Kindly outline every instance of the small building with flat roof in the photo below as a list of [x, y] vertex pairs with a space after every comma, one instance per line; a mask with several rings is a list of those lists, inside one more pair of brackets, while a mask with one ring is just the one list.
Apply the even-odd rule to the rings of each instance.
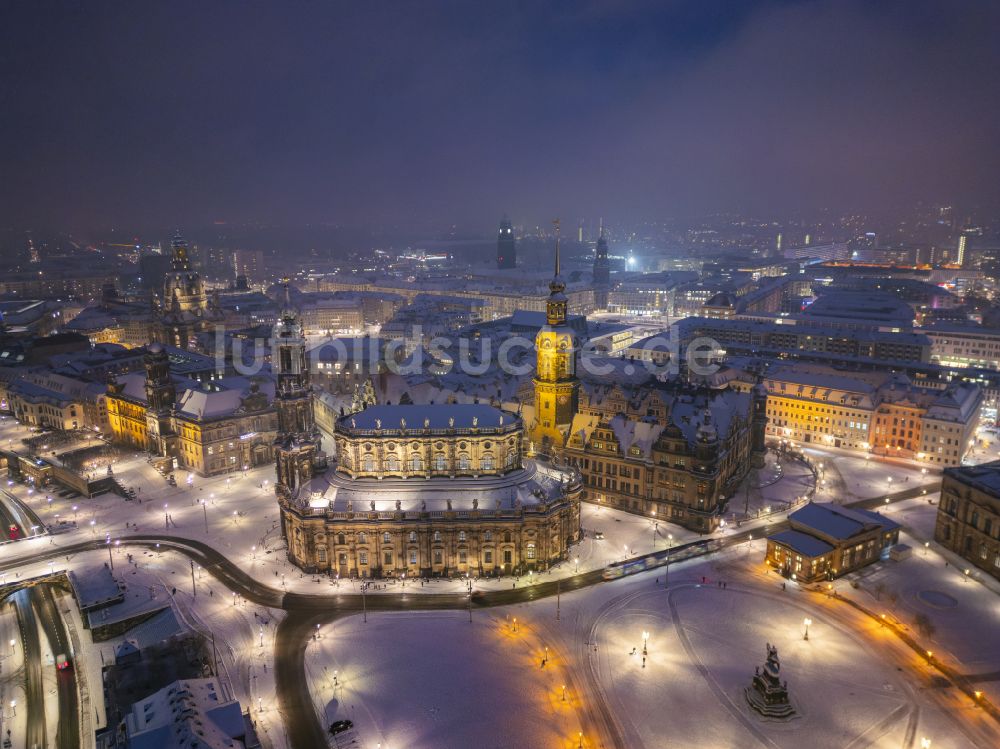
[[845, 507], [831, 503], [810, 503], [789, 515], [790, 529], [768, 536], [766, 563], [786, 576], [805, 583], [836, 578], [888, 555], [889, 549], [898, 542], [900, 525], [878, 513]]

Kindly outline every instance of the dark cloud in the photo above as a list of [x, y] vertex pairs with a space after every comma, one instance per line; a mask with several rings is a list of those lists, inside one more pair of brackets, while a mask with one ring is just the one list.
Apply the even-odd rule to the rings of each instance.
[[0, 27], [0, 223], [21, 226], [43, 222], [64, 226], [196, 224], [217, 220], [289, 223], [434, 219], [491, 223], [501, 210], [534, 222], [552, 215], [613, 215], [628, 219], [728, 209], [767, 210], [879, 207], [916, 198], [995, 204], [998, 199], [996, 142], [1000, 12], [995, 2], [906, 2], [336, 3], [7, 4]]

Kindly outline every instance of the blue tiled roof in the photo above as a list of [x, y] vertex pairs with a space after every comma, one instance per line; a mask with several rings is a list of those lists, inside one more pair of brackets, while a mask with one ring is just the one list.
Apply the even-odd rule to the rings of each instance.
[[860, 533], [872, 524], [880, 526], [885, 530], [891, 530], [899, 527], [898, 524], [877, 513], [856, 509], [852, 509], [829, 503], [810, 503], [789, 515], [789, 520], [813, 529], [827, 536], [840, 540], [846, 540]]
[[781, 544], [806, 557], [818, 557], [833, 551], [833, 546], [819, 539], [802, 532], [793, 530], [788, 530], [771, 535], [769, 539]]
[[431, 404], [427, 405], [376, 405], [354, 414], [339, 419], [347, 427], [366, 430], [381, 428], [387, 430], [396, 430], [400, 428], [401, 419], [405, 419], [407, 427], [411, 429], [422, 429], [426, 419], [429, 429], [436, 430], [448, 429], [453, 427], [457, 429], [469, 429], [475, 425], [479, 428], [493, 428], [516, 423], [517, 419], [515, 415], [484, 404]]

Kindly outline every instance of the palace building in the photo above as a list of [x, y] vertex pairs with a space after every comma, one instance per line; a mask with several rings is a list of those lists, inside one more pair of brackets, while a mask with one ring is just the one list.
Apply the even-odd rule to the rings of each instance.
[[765, 396], [759, 389], [751, 393], [663, 385], [632, 388], [584, 384], [584, 406], [573, 423], [573, 428], [563, 452], [565, 459], [582, 473], [584, 500], [636, 513], [705, 533], [717, 529], [730, 499], [752, 465], [761, 465], [764, 456]]
[[144, 359], [145, 371], [121, 375], [110, 383], [105, 398], [108, 424], [112, 440], [151, 453], [163, 470], [185, 469], [203, 476], [217, 475], [267, 463], [272, 460], [272, 444], [278, 431], [278, 416], [272, 404], [274, 383], [265, 378], [225, 377], [200, 383], [172, 373], [170, 356], [160, 343], [148, 345]]

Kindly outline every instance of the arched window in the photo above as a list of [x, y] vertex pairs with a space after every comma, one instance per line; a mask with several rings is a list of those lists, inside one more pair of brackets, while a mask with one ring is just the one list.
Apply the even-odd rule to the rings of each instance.
[[441, 540], [441, 535], [440, 531], [435, 531], [433, 535], [433, 541], [436, 542], [440, 542]]
[[533, 561], [536, 557], [536, 548], [534, 543], [528, 543], [526, 546], [526, 558]]
[[505, 464], [507, 468], [511, 468], [515, 466], [516, 462], [516, 452], [512, 449], [507, 452], [505, 459]]
[[341, 533], [337, 535], [337, 543], [340, 545], [345, 545], [346, 543], [346, 539], [345, 534]]
[[492, 454], [488, 453], [482, 456], [481, 463], [482, 470], [486, 471], [493, 470], [494, 466], [494, 460]]
[[460, 531], [458, 535], [458, 538], [459, 542], [465, 542], [466, 540], [466, 532], [464, 531]]
[[413, 454], [410, 459], [410, 470], [415, 471], [419, 471], [423, 469], [422, 464], [422, 457], [418, 454]]
[[410, 530], [409, 535], [409, 542], [414, 543], [417, 541], [417, 536], [416, 532]]
[[390, 533], [384, 531], [383, 536], [383, 544], [387, 544], [391, 543], [391, 537]]
[[484, 532], [484, 541], [488, 542], [492, 541], [492, 532], [488, 530]]
[[509, 544], [512, 540], [512, 534], [508, 531], [504, 533], [504, 542]]
[[386, 470], [390, 472], [395, 472], [399, 471], [399, 461], [396, 455], [389, 455], [386, 459]]
[[442, 471], [446, 470], [446, 465], [445, 456], [441, 453], [437, 453], [434, 458], [434, 466], [435, 470]]
[[357, 544], [366, 544], [367, 542], [366, 533], [360, 531], [357, 535]]
[[462, 471], [466, 471], [470, 469], [470, 460], [468, 454], [462, 454], [458, 456], [458, 468]]
[[373, 455], [367, 454], [363, 458], [363, 470], [366, 472], [375, 472], [375, 460]]

